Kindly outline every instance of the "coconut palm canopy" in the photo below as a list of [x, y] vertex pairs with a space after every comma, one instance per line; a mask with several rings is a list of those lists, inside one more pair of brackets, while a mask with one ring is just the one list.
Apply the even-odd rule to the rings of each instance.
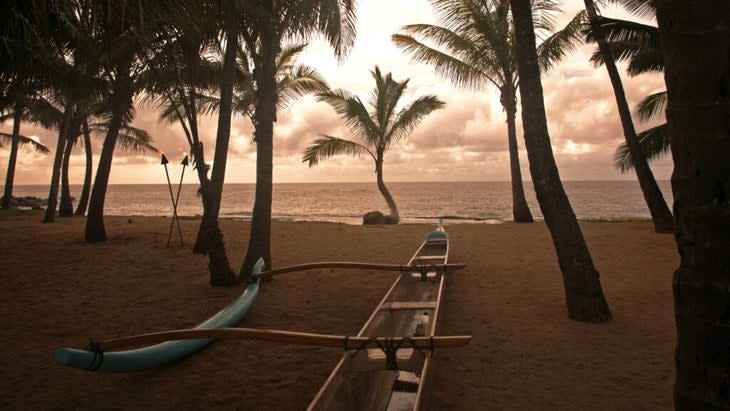
[[396, 144], [404, 140], [423, 119], [434, 111], [444, 107], [445, 103], [433, 95], [421, 96], [405, 107], [399, 108], [399, 102], [404, 96], [409, 80], [399, 81], [394, 80], [391, 74], [383, 75], [377, 65], [371, 72], [376, 84], [367, 105], [358, 97], [343, 90], [337, 90], [318, 94], [317, 98], [333, 107], [345, 122], [347, 129], [354, 136], [355, 140], [325, 135], [315, 140], [313, 144], [306, 149], [302, 160], [311, 167], [328, 158], [340, 154], [356, 155], [367, 154], [374, 160], [378, 186], [389, 207], [391, 217], [396, 220], [400, 217], [395, 201], [383, 182], [383, 165], [385, 152]]

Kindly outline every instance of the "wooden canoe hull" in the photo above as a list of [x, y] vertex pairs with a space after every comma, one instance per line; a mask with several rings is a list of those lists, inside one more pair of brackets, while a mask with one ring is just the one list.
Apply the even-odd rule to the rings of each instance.
[[[433, 352], [429, 350], [401, 349], [396, 352], [397, 370], [386, 369], [385, 353], [377, 347], [344, 354], [331, 374], [310, 405], [308, 410], [417, 410], [420, 406]], [[395, 281], [358, 334], [361, 337], [434, 336], [444, 289], [446, 275], [441, 272], [432, 272], [428, 274], [405, 272]], [[445, 232], [438, 231], [430, 233], [410, 260], [408, 265], [447, 264], [449, 241]]]

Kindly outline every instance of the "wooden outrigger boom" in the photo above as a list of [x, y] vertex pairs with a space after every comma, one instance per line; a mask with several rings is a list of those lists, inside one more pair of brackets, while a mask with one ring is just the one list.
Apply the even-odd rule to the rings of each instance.
[[[387, 362], [398, 367], [383, 367], [382, 357], [388, 355], [387, 350], [369, 348], [345, 353], [309, 406], [308, 411], [323, 410], [416, 410], [420, 408], [433, 352], [429, 350], [419, 352], [414, 349], [401, 349], [389, 355], [397, 357]], [[434, 337], [445, 283], [446, 270], [431, 269], [426, 272], [418, 270], [405, 270], [393, 284], [357, 335], [362, 338], [407, 336], [411, 338]], [[449, 247], [448, 236], [439, 223], [439, 229], [429, 233], [409, 262], [407, 266], [447, 266]]]

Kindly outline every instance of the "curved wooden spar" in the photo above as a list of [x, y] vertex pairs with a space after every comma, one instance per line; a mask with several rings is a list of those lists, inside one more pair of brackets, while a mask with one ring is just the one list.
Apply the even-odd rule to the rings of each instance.
[[286, 273], [298, 271], [329, 268], [348, 269], [405, 272], [440, 271], [445, 272], [457, 270], [465, 268], [466, 264], [405, 264], [377, 264], [354, 262], [319, 262], [315, 263], [311, 263], [296, 265], [268, 271], [262, 272], [256, 275], [257, 278], [263, 278], [270, 277]]
[[215, 329], [184, 329], [151, 333], [114, 339], [99, 343], [97, 346], [100, 351], [160, 343], [166, 341], [192, 339], [248, 339], [284, 343], [329, 347], [343, 347], [347, 350], [352, 349], [377, 348], [378, 343], [382, 344], [388, 340], [398, 342], [402, 340], [401, 348], [415, 348], [422, 349], [459, 347], [467, 344], [471, 339], [471, 335], [455, 336], [411, 337], [356, 337], [276, 330], [245, 328], [219, 328]]
[[[59, 348], [54, 354], [54, 359], [60, 364], [85, 370], [103, 372], [133, 372], [162, 367], [179, 360], [198, 351], [214, 340], [202, 338], [200, 339], [171, 341], [136, 349], [117, 351], [108, 351], [102, 354], [95, 347], [85, 350], [69, 348]], [[240, 322], [257, 299], [259, 291], [259, 281], [254, 281], [245, 288], [240, 296], [219, 312], [197, 326], [198, 329], [213, 329], [234, 326]], [[259, 259], [254, 268], [254, 272], [260, 271], [264, 265], [263, 259]]]

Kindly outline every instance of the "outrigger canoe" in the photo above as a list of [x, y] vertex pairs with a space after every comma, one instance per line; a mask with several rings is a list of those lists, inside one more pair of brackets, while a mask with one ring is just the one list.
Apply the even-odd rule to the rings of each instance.
[[[433, 353], [432, 349], [405, 348], [384, 345], [377, 347], [345, 352], [334, 369], [309, 406], [308, 410], [416, 410], [420, 408]], [[446, 265], [448, 260], [449, 244], [448, 235], [439, 222], [439, 229], [428, 233], [425, 239], [408, 263], [409, 266], [433, 267], [419, 272], [407, 271], [401, 274], [390, 288], [357, 335], [365, 338], [393, 337], [394, 341], [403, 341], [402, 337], [434, 337], [445, 283], [446, 271], [437, 269], [436, 265]]]
[[[54, 354], [54, 358], [58, 363], [72, 367], [91, 371], [106, 372], [132, 372], [158, 368], [180, 360], [200, 350], [214, 340], [213, 339], [192, 339], [168, 341], [158, 344], [141, 348], [129, 350], [104, 352], [92, 343], [84, 349], [60, 348]], [[255, 280], [244, 289], [241, 295], [219, 312], [198, 325], [195, 329], [215, 329], [234, 326], [240, 322], [255, 302], [259, 292], [259, 281]], [[260, 273], [264, 265], [263, 259], [259, 259], [253, 269], [253, 275]]]

